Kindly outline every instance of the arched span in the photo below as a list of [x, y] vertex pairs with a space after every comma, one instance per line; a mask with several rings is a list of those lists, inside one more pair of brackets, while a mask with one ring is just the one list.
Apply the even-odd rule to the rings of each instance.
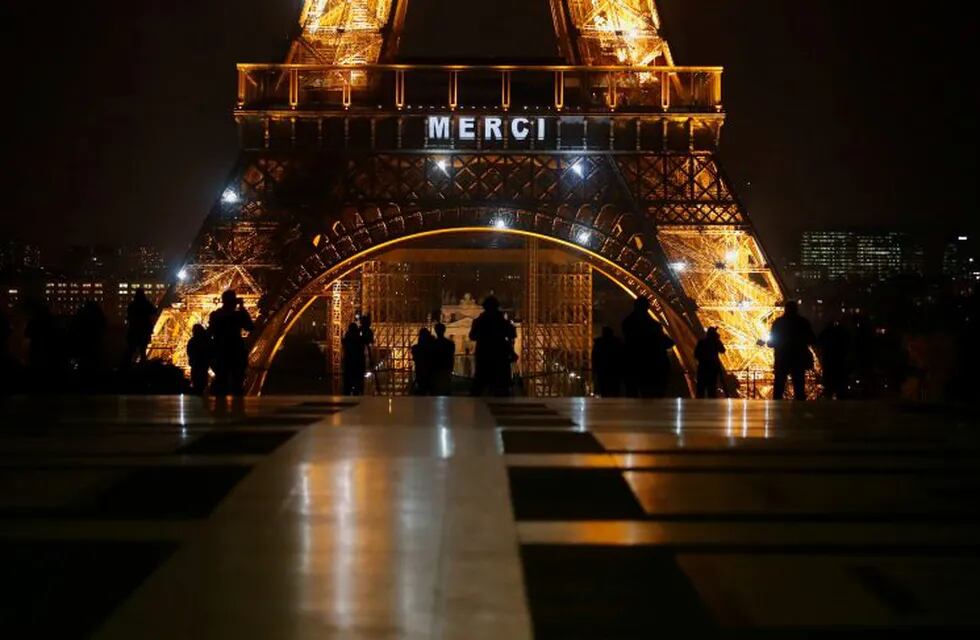
[[621, 288], [633, 298], [643, 296], [651, 300], [652, 314], [664, 324], [666, 331], [677, 344], [676, 353], [686, 371], [694, 371], [693, 349], [697, 339], [695, 327], [670, 304], [662, 299], [656, 288], [642, 278], [589, 248], [585, 237], [578, 243], [527, 230], [494, 225], [454, 227], [420, 231], [379, 243], [325, 270], [313, 278], [260, 327], [260, 332], [254, 342], [250, 357], [249, 390], [252, 394], [260, 394], [273, 361], [288, 333], [321, 292], [358, 269], [366, 262], [399, 245], [424, 238], [449, 234], [484, 233], [508, 234], [537, 239], [569, 250], [585, 259], [594, 269]]

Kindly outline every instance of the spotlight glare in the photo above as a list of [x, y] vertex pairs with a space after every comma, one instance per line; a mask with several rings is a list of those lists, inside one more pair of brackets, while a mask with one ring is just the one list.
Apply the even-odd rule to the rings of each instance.
[[571, 165], [571, 169], [578, 177], [582, 177], [584, 172], [580, 162], [576, 161], [575, 163]]
[[726, 261], [730, 263], [735, 263], [738, 259], [738, 252], [734, 250], [729, 250], [731, 251], [726, 252], [725, 257]]
[[226, 204], [234, 204], [239, 202], [240, 198], [238, 194], [235, 190], [231, 188], [226, 188], [221, 197], [222, 202]]
[[493, 226], [497, 229], [504, 230], [510, 228], [506, 220], [502, 218], [498, 218], [493, 221]]
[[448, 174], [448, 162], [444, 159], [440, 159], [436, 161], [436, 165], [439, 169]]
[[674, 262], [670, 264], [671, 269], [677, 273], [683, 273], [687, 268], [687, 264], [684, 262]]
[[576, 241], [580, 244], [588, 244], [591, 239], [591, 232], [587, 230], [580, 230], [576, 236]]
[[186, 269], [187, 268], [182, 268], [178, 271], [177, 276], [178, 280], [182, 282], [186, 281], [188, 277], [188, 273]]

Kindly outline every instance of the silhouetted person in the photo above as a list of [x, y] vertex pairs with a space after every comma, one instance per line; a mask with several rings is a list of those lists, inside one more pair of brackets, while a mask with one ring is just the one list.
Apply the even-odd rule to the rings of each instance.
[[195, 324], [192, 329], [192, 336], [185, 347], [191, 371], [191, 386], [194, 394], [204, 396], [207, 387], [209, 372], [212, 362], [212, 341], [203, 325]]
[[342, 339], [343, 395], [359, 396], [364, 394], [365, 366], [365, 345], [361, 331], [356, 323], [350, 323]]
[[652, 318], [649, 313], [650, 303], [645, 297], [635, 299], [633, 311], [624, 319], [622, 325], [625, 347], [625, 364], [624, 371], [626, 395], [630, 397], [650, 398], [663, 397], [666, 392], [670, 369], [669, 351], [675, 344], [665, 333], [661, 324]]
[[850, 338], [848, 331], [840, 321], [834, 320], [826, 326], [817, 339], [817, 344], [819, 352], [822, 372], [823, 392], [824, 397], [831, 398], [843, 399], [847, 396], [848, 378], [847, 361]]
[[[375, 340], [374, 332], [372, 326], [372, 320], [370, 315], [363, 315], [359, 317], [360, 323], [360, 330], [361, 338], [366, 356], [366, 360], [368, 369], [374, 369], [375, 365], [373, 347]], [[376, 393], [380, 393], [380, 387], [378, 377], [374, 376], [373, 380]]]
[[136, 362], [144, 362], [146, 358], [146, 352], [150, 342], [157, 312], [156, 307], [150, 302], [145, 293], [144, 289], [140, 288], [135, 292], [134, 296], [127, 309], [127, 365]]
[[774, 399], [784, 399], [786, 380], [788, 376], [792, 377], [795, 400], [806, 400], [805, 377], [807, 371], [813, 368], [813, 359], [810, 347], [816, 341], [810, 322], [799, 314], [798, 305], [795, 301], [786, 301], [784, 314], [773, 323], [768, 345], [775, 350], [774, 375]]
[[435, 328], [436, 337], [433, 344], [432, 353], [432, 394], [439, 396], [450, 396], [452, 391], [452, 376], [455, 360], [455, 342], [445, 337], [446, 327], [443, 323], [436, 323]]
[[428, 328], [423, 328], [419, 330], [416, 344], [412, 346], [411, 351], [415, 375], [413, 391], [413, 395], [432, 395], [433, 358], [434, 339], [431, 332]]
[[215, 396], [223, 397], [230, 394], [234, 396], [244, 395], [244, 384], [248, 354], [243, 332], [250, 332], [255, 328], [252, 320], [244, 306], [244, 300], [240, 299], [232, 289], [222, 293], [222, 306], [210, 314], [208, 330], [212, 338], [213, 350], [213, 369], [216, 377], [212, 388]]
[[499, 301], [493, 296], [488, 296], [483, 303], [483, 313], [473, 321], [469, 338], [476, 343], [475, 353], [476, 369], [472, 391], [473, 395], [482, 395], [488, 391], [495, 396], [509, 396], [511, 381], [511, 365], [515, 358], [514, 345], [516, 330], [514, 326], [501, 312]]
[[707, 331], [705, 336], [698, 341], [694, 354], [698, 364], [696, 383], [696, 398], [716, 398], [722, 371], [721, 354], [725, 354], [725, 348], [716, 327], [710, 327]]
[[30, 317], [25, 328], [25, 337], [29, 340], [28, 353], [28, 363], [32, 371], [39, 374], [48, 374], [53, 373], [60, 368], [61, 355], [61, 337], [55, 320], [47, 307], [38, 303], [29, 303]]
[[623, 345], [621, 340], [614, 334], [614, 330], [608, 326], [604, 326], [600, 337], [595, 339], [592, 352], [592, 362], [595, 393], [602, 397], [616, 397], [621, 395], [624, 362]]
[[92, 373], [100, 370], [107, 327], [107, 321], [104, 313], [97, 303], [89, 301], [80, 308], [73, 317], [69, 326], [69, 348], [76, 370], [83, 373]]

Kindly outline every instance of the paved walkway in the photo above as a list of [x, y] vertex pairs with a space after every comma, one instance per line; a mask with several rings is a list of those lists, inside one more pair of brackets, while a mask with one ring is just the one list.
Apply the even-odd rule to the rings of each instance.
[[755, 629], [812, 633], [850, 628], [891, 632], [899, 627], [979, 625], [980, 615], [972, 600], [980, 587], [979, 437], [975, 418], [953, 410], [841, 403], [800, 404], [732, 401], [530, 400], [262, 398], [223, 408], [191, 398], [57, 398], [0, 400], [0, 627], [33, 637], [162, 638], [632, 638], [736, 635]]

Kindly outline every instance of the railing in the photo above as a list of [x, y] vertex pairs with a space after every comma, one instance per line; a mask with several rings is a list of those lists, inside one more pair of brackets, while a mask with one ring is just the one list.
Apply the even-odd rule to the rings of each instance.
[[348, 66], [293, 64], [239, 64], [237, 107], [239, 111], [337, 111], [390, 109], [399, 111], [477, 109], [498, 111], [541, 109], [557, 112], [651, 112], [714, 113], [722, 111], [721, 67], [601, 67], [550, 65], [366, 65]]

